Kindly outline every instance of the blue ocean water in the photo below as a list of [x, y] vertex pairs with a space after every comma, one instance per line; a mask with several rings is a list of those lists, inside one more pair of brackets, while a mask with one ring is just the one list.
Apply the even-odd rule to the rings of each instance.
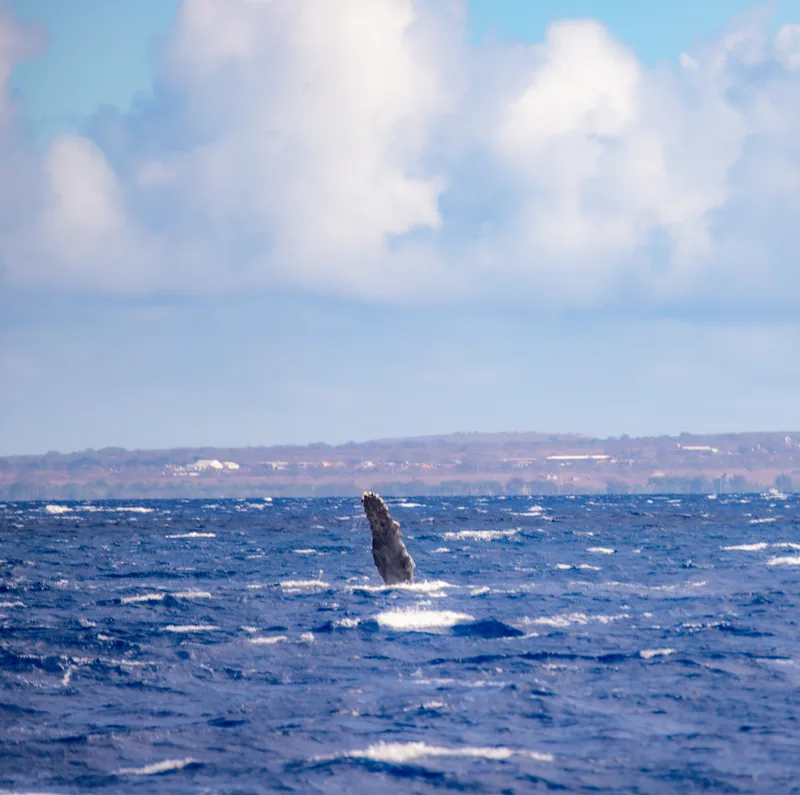
[[473, 792], [800, 792], [800, 505], [796, 497], [441, 498], [387, 501], [418, 567], [414, 586], [383, 587], [371, 559], [369, 530], [358, 500], [145, 501], [132, 503], [6, 503], [0, 510], [0, 790], [17, 792], [292, 792], [307, 793], [468, 791]]

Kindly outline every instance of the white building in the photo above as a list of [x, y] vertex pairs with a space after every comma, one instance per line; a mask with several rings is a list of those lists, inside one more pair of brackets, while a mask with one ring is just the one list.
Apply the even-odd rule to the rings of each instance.
[[596, 454], [594, 455], [582, 454], [580, 455], [555, 455], [547, 456], [546, 460], [551, 461], [576, 461], [599, 460], [607, 460], [611, 457], [608, 455], [600, 455]]
[[186, 467], [188, 470], [203, 471], [210, 469], [221, 470], [225, 468], [221, 462], [215, 459], [201, 459]]

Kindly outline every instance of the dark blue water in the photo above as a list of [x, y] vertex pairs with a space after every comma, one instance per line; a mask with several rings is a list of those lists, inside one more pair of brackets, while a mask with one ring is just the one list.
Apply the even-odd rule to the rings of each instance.
[[561, 789], [572, 792], [800, 792], [800, 510], [797, 498], [462, 498], [388, 502], [417, 564], [417, 585], [383, 588], [371, 560], [369, 531], [357, 500], [171, 501], [128, 503], [10, 503], [0, 507], [0, 789], [17, 792], [292, 792], [309, 793], [462, 791], [496, 793]]

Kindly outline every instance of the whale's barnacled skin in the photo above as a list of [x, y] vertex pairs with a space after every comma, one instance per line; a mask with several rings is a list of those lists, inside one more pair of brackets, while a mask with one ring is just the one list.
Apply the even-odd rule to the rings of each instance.
[[413, 582], [415, 565], [403, 542], [399, 525], [390, 515], [386, 505], [379, 495], [372, 492], [363, 492], [362, 501], [366, 515], [369, 521], [372, 535], [372, 549], [374, 562], [385, 583], [390, 585]]

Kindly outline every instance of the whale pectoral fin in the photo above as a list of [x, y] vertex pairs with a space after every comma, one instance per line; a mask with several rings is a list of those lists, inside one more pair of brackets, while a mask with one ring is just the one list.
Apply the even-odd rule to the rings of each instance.
[[365, 492], [362, 496], [362, 501], [366, 515], [369, 521], [372, 534], [372, 548], [374, 562], [385, 583], [391, 584], [412, 583], [415, 565], [403, 542], [399, 524], [392, 518], [384, 501], [374, 492]]

